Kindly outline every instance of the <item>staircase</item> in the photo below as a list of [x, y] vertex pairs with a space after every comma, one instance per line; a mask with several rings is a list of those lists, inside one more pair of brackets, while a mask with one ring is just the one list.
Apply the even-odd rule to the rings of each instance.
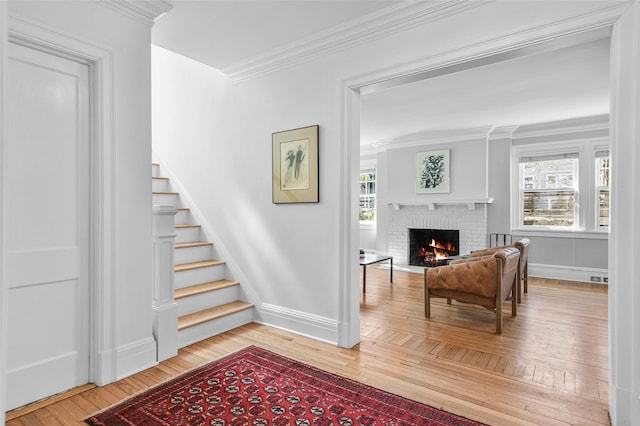
[[152, 168], [152, 200], [154, 205], [175, 205], [178, 212], [175, 217], [175, 291], [174, 296], [178, 309], [178, 348], [183, 347], [245, 324], [252, 322], [254, 305], [240, 300], [240, 283], [227, 279], [227, 268], [224, 260], [214, 260], [213, 242], [207, 241], [200, 225], [195, 223], [189, 208], [182, 205], [179, 192], [173, 192], [169, 178], [160, 176], [160, 165], [153, 163]]

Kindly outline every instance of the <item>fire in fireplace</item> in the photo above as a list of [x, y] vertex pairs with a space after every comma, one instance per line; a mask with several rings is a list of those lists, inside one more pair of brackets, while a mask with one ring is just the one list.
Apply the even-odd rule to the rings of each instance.
[[432, 267], [446, 264], [448, 257], [459, 255], [459, 230], [425, 229], [409, 229], [409, 264], [416, 266]]

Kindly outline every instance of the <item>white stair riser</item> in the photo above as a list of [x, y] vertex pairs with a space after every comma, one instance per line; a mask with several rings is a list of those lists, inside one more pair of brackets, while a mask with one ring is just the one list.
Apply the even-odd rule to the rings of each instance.
[[176, 215], [175, 218], [175, 224], [187, 224], [194, 223], [189, 210], [178, 210]]
[[[196, 326], [187, 328], [178, 332], [178, 347], [181, 348], [251, 322], [253, 318], [253, 308], [249, 308]], [[180, 316], [239, 300], [240, 288], [238, 284], [220, 289], [176, 300], [178, 313]], [[226, 275], [225, 263], [211, 267], [199, 268], [175, 273], [174, 281], [176, 289], [224, 279]], [[183, 248], [177, 248], [174, 253], [176, 264], [181, 264], [202, 261], [211, 259], [213, 254], [212, 245]], [[201, 227], [190, 227], [186, 228], [175, 228], [176, 235], [175, 244], [204, 241], [204, 236]], [[172, 205], [178, 207], [183, 207], [179, 194], [152, 194], [152, 205]], [[169, 179], [152, 179], [152, 192], [170, 192], [174, 190]], [[175, 225], [186, 225], [195, 223], [190, 210], [178, 210], [175, 219]], [[166, 176], [159, 165], [152, 165], [152, 177], [158, 177]]]
[[208, 282], [220, 280], [225, 278], [225, 264], [203, 268], [199, 268], [185, 271], [175, 272], [175, 288], [177, 289]]
[[192, 242], [200, 241], [201, 227], [190, 227], [188, 228], [176, 228], [176, 235], [175, 243], [179, 243]]
[[152, 194], [152, 204], [155, 205], [172, 205], [177, 206], [178, 202], [178, 195], [176, 194]]
[[207, 260], [211, 259], [212, 251], [212, 245], [205, 245], [207, 246], [188, 247], [175, 249], [175, 264], [180, 264], [200, 261]]
[[195, 326], [178, 331], [178, 347], [181, 348], [232, 329], [243, 325], [252, 322], [253, 313], [253, 309], [248, 309], [223, 317]]
[[238, 300], [238, 286], [232, 286], [221, 289], [187, 297], [176, 300], [178, 307], [178, 314], [179, 316], [221, 305], [233, 302]]
[[152, 179], [152, 191], [155, 192], [170, 192], [170, 184], [168, 180], [166, 179]]

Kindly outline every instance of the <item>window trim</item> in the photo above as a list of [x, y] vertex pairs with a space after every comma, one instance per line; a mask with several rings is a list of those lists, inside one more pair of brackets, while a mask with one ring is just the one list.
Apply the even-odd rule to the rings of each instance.
[[[568, 236], [579, 234], [599, 234], [608, 233], [608, 229], [602, 229], [598, 224], [598, 217], [596, 213], [599, 206], [599, 200], [596, 196], [597, 192], [595, 177], [596, 152], [609, 149], [609, 138], [592, 138], [590, 139], [512, 145], [511, 154], [511, 185], [510, 216], [512, 233], [539, 233], [559, 235], [564, 234]], [[577, 153], [578, 162], [575, 188], [576, 198], [576, 223], [571, 227], [540, 226], [532, 225], [527, 226], [523, 225], [523, 216], [521, 195], [525, 189], [520, 187], [520, 163], [522, 158], [558, 158], [571, 153]]]
[[[359, 220], [360, 227], [363, 229], [375, 229], [377, 225], [377, 203], [378, 181], [378, 173], [377, 168], [374, 164], [373, 166], [360, 166], [360, 176], [364, 173], [375, 173], [375, 193], [373, 194], [374, 202], [374, 214], [375, 220], [370, 220], [366, 221], [362, 220]], [[361, 194], [359, 194], [359, 203], [360, 205]], [[358, 210], [360, 214], [360, 206]]]
[[[595, 203], [594, 210], [596, 232], [603, 233], [608, 233], [610, 226], [610, 222], [607, 226], [602, 226], [599, 224], [600, 220], [600, 206], [599, 199], [601, 191], [605, 191], [609, 193], [609, 203], [610, 203], [611, 186], [599, 186], [599, 169], [595, 162], [599, 158], [609, 157], [609, 175], [611, 171], [611, 158], [610, 151], [608, 146], [596, 146], [596, 150], [594, 154], [594, 191]], [[609, 205], [609, 222], [610, 220], [610, 212], [611, 206]]]

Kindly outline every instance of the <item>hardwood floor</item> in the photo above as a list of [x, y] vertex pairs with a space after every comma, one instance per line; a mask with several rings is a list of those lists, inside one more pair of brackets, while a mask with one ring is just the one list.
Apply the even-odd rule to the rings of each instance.
[[528, 294], [524, 294], [515, 319], [507, 308], [502, 335], [495, 335], [495, 316], [484, 308], [460, 304], [448, 306], [443, 298], [432, 302], [432, 319], [424, 318], [422, 275], [394, 270], [394, 285], [389, 284], [389, 270], [370, 267], [367, 271], [367, 294], [361, 296], [361, 343], [353, 349], [345, 349], [258, 324], [250, 324], [180, 350], [179, 355], [152, 368], [107, 386], [89, 389], [8, 421], [8, 426], [29, 425], [67, 425], [80, 423], [84, 418], [127, 397], [197, 366], [248, 345], [256, 345], [379, 388], [492, 425], [608, 425], [607, 286], [530, 278]]

